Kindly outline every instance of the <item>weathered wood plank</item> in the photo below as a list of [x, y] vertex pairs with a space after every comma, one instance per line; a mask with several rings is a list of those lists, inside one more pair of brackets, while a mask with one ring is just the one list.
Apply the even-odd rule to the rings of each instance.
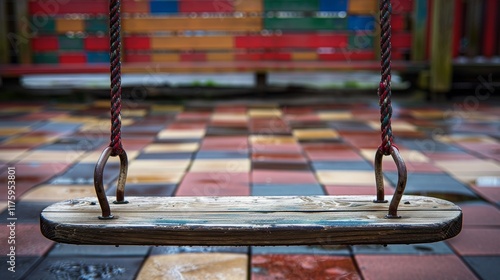
[[457, 235], [461, 231], [462, 216], [460, 208], [449, 202], [434, 198], [410, 196], [404, 196], [399, 212], [402, 219], [386, 219], [388, 204], [374, 204], [372, 196], [345, 196], [341, 197], [325, 196], [314, 196], [310, 197], [173, 197], [169, 198], [153, 197], [128, 197], [129, 205], [111, 205], [115, 220], [99, 220], [100, 208], [95, 204], [96, 198], [84, 198], [57, 203], [46, 208], [41, 214], [41, 230], [46, 237], [57, 242], [79, 244], [147, 245], [259, 245], [354, 244], [402, 244], [440, 241]]

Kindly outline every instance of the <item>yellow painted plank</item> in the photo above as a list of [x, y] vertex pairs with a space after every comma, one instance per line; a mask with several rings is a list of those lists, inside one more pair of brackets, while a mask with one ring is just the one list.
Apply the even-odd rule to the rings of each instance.
[[241, 18], [179, 18], [162, 18], [156, 17], [154, 18], [126, 18], [122, 20], [122, 25], [125, 32], [135, 33], [152, 32], [178, 31], [195, 30], [226, 31], [260, 31], [262, 28], [262, 18], [251, 18], [247, 17]]
[[56, 29], [57, 33], [76, 32], [84, 32], [85, 30], [85, 21], [81, 19], [57, 19], [56, 22]]
[[151, 38], [151, 48], [154, 50], [186, 50], [190, 49], [195, 50], [226, 49], [230, 49], [234, 48], [234, 41], [232, 36], [204, 36], [202, 37], [155, 37]]
[[262, 1], [250, 0], [244, 0], [242, 1], [234, 1], [234, 7], [235, 11], [244, 12], [254, 12], [259, 13], [257, 12], [262, 12], [263, 8], [262, 7]]
[[234, 53], [228, 52], [224, 52], [226, 53], [208, 53], [207, 56], [207, 61], [233, 61], [234, 59]]
[[315, 52], [295, 52], [293, 53], [292, 54], [292, 60], [309, 61], [318, 59], [318, 54]]
[[376, 13], [378, 9], [378, 1], [372, 0], [349, 0], [348, 9], [348, 13], [351, 14], [365, 14], [367, 15]]

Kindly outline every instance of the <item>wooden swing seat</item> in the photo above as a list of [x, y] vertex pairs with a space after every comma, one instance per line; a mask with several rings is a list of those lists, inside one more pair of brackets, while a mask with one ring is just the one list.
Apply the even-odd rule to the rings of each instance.
[[417, 196], [403, 196], [399, 210], [400, 219], [386, 219], [389, 203], [373, 203], [374, 196], [292, 196], [256, 197], [127, 197], [128, 204], [112, 204], [114, 218], [109, 220], [100, 220], [101, 209], [95, 198], [82, 198], [60, 202], [47, 207], [41, 214], [41, 231], [47, 238], [61, 243], [107, 245], [232, 245], [303, 245], [402, 244], [436, 242], [456, 236], [460, 232], [462, 224], [462, 213], [460, 208], [451, 202], [436, 198]]

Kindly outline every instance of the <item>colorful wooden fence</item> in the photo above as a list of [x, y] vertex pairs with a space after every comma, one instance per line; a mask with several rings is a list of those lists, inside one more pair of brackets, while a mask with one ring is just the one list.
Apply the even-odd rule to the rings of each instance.
[[[259, 71], [265, 70], [269, 62], [310, 62], [318, 68], [323, 64], [367, 62], [371, 69], [377, 68], [379, 55], [378, 0], [122, 0], [122, 35], [124, 68], [136, 64], [144, 65], [187, 62], [192, 63], [232, 62], [240, 65], [236, 69], [252, 70], [256, 66], [240, 67], [246, 63], [260, 63]], [[55, 66], [62, 65], [82, 66], [82, 72], [89, 71], [91, 65], [103, 65], [109, 61], [108, 46], [108, 0], [1, 0], [0, 5], [0, 62], [4, 65], [46, 66], [57, 72]], [[500, 55], [499, 0], [393, 0], [392, 36], [393, 58], [395, 65], [409, 65], [431, 61], [430, 65], [450, 64], [451, 58], [460, 56], [493, 58]], [[451, 16], [451, 27], [444, 26], [440, 21]], [[446, 7], [445, 3], [452, 3], [447, 11], [437, 7]], [[450, 33], [449, 47], [445, 40]]]

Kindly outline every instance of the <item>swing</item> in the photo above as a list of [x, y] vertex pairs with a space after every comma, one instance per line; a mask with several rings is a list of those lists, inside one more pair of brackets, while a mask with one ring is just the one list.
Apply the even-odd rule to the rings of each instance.
[[[46, 237], [57, 242], [75, 244], [116, 245], [298, 245], [402, 244], [436, 242], [456, 236], [462, 229], [462, 210], [453, 203], [432, 197], [412, 196], [403, 197], [407, 176], [405, 163], [393, 141], [391, 122], [392, 109], [391, 104], [391, 5], [390, 0], [381, 0], [381, 80], [378, 92], [380, 99], [382, 142], [375, 156], [376, 200], [371, 196], [307, 196], [285, 197], [274, 196], [266, 197], [128, 197], [125, 201], [125, 184], [128, 166], [127, 155], [121, 144], [121, 73], [120, 50], [120, 0], [110, 0], [111, 80], [111, 142], [101, 155], [95, 167], [94, 180], [97, 198], [81, 198], [56, 203], [43, 210], [40, 217], [42, 234]], [[107, 198], [103, 186], [103, 171], [107, 161], [111, 156], [120, 158], [120, 170], [117, 186], [116, 200]], [[398, 171], [398, 181], [396, 190], [390, 202], [384, 199], [384, 185], [382, 171], [382, 157], [392, 155]], [[114, 203], [112, 215], [109, 203]]]

